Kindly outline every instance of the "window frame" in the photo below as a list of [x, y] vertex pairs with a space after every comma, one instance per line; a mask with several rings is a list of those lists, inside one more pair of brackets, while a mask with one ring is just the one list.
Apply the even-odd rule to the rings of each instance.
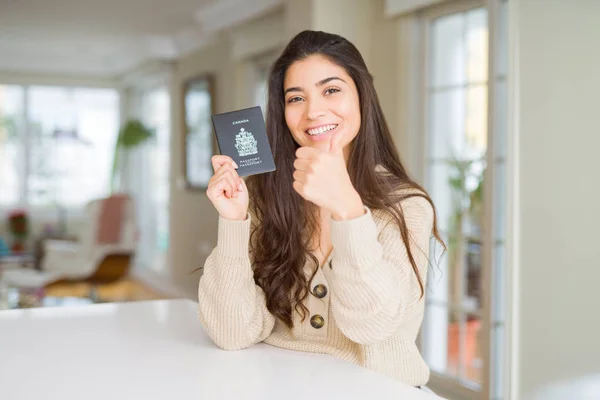
[[[485, 158], [487, 167], [484, 174], [484, 205], [484, 228], [482, 232], [481, 269], [481, 283], [482, 291], [480, 345], [483, 360], [481, 385], [477, 388], [466, 386], [464, 381], [456, 379], [431, 371], [430, 386], [446, 396], [458, 396], [465, 399], [491, 399], [492, 324], [491, 326], [493, 288], [491, 279], [493, 260], [495, 224], [505, 222], [494, 220], [493, 211], [499, 199], [495, 192], [496, 182], [496, 152], [495, 144], [497, 85], [496, 73], [499, 34], [497, 24], [500, 4], [509, 0], [457, 0], [436, 5], [416, 12], [419, 27], [418, 32], [418, 41], [420, 61], [419, 82], [420, 82], [419, 105], [420, 111], [419, 116], [420, 122], [419, 126], [421, 154], [419, 168], [426, 187], [429, 185], [430, 151], [430, 109], [431, 100], [428, 89], [430, 64], [430, 26], [434, 19], [483, 7], [488, 11], [488, 43], [487, 116], [487, 149]], [[505, 338], [502, 351], [503, 357], [504, 382], [503, 395], [505, 399], [510, 397], [510, 374], [506, 372], [510, 362], [510, 334], [511, 318], [509, 311], [509, 272], [506, 246], [505, 244], [505, 272], [504, 292], [494, 294], [505, 302]], [[505, 241], [507, 245], [510, 241], [510, 230], [506, 228]], [[505, 173], [508, 180], [508, 163], [505, 155]], [[422, 351], [423, 342], [420, 334], [418, 344]], [[509, 132], [502, 132], [508, 141]], [[507, 201], [506, 193], [502, 201]], [[507, 182], [506, 191], [509, 191]]]
[[267, 107], [269, 103], [269, 71], [273, 64], [277, 59], [280, 49], [275, 49], [260, 54], [248, 60], [247, 65], [248, 71], [250, 78], [248, 81], [248, 89], [250, 100], [250, 106], [261, 106], [256, 102], [257, 98], [257, 93], [256, 93], [258, 81], [261, 70], [266, 69], [267, 73], [264, 96], [265, 96], [264, 100], [265, 108], [262, 110], [265, 117], [267, 112]]

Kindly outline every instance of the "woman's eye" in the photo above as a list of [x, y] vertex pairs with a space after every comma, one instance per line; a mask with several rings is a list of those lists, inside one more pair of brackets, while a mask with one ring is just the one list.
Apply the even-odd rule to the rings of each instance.
[[292, 103], [297, 102], [302, 100], [302, 98], [300, 97], [291, 97], [293, 98], [289, 98], [287, 102], [290, 103]]
[[330, 88], [325, 91], [325, 94], [330, 95], [328, 94], [333, 94], [341, 91], [339, 90], [341, 89], [334, 88]]

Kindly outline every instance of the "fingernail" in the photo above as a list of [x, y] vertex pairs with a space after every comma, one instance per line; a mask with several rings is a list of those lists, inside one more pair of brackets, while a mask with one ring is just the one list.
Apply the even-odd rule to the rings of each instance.
[[234, 168], [238, 169], [239, 168], [237, 164], [236, 165], [235, 161], [232, 161], [233, 163]]
[[239, 190], [242, 191], [243, 191], [243, 185], [240, 183], [238, 187]]

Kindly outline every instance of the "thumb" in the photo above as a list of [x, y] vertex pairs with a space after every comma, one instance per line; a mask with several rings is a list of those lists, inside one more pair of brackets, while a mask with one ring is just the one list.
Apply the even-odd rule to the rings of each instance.
[[330, 140], [330, 153], [333, 154], [337, 154], [342, 152], [341, 136], [340, 132], [335, 132], [332, 136]]

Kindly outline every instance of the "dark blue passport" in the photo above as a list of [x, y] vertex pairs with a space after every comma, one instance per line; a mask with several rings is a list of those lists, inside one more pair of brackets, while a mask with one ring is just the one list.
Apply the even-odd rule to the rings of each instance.
[[260, 106], [250, 108], [212, 115], [212, 121], [219, 150], [222, 155], [226, 155], [232, 158], [238, 166], [237, 172], [240, 177], [274, 171], [275, 167], [274, 160], [268, 139], [262, 112]]

